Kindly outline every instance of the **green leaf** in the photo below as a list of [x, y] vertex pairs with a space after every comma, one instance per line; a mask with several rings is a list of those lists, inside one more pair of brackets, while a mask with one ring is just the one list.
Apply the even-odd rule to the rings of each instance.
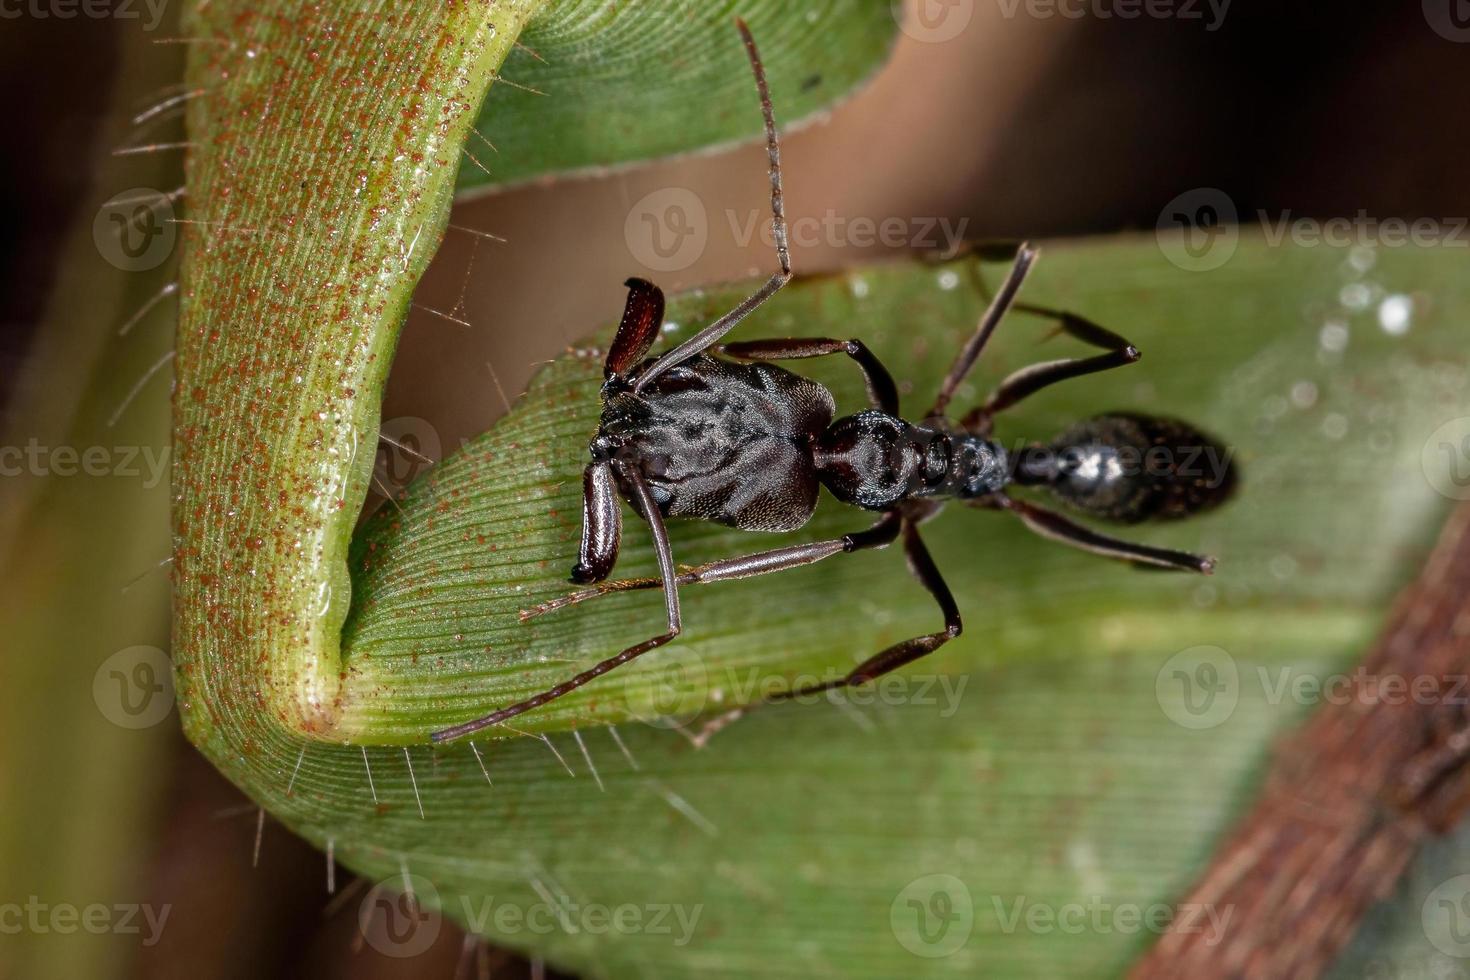
[[475, 128], [499, 151], [472, 137], [469, 148], [479, 165], [465, 165], [458, 178], [460, 192], [524, 181], [552, 173], [597, 170], [759, 136], [762, 123], [746, 56], [732, 25], [736, 14], [748, 21], [758, 41], [783, 129], [825, 109], [871, 75], [887, 55], [897, 31], [895, 8], [884, 0], [744, 0], [738, 3], [697, 0], [651, 3], [565, 1], [552, 4], [530, 26], [500, 72], [506, 81], [487, 99]]
[[338, 712], [339, 631], [350, 601], [344, 551], [372, 470], [382, 387], [410, 296], [443, 231], [461, 146], [491, 77], [538, 4], [534, 0], [444, 5], [359, 4], [342, 10], [304, 2], [276, 4], [268, 15], [242, 3], [194, 7], [186, 32], [194, 38], [186, 81], [207, 95], [189, 102], [188, 128], [196, 146], [187, 191], [192, 206], [181, 285], [174, 422], [175, 660], [184, 730], [212, 756], [232, 755], [267, 728], [326, 733]]
[[[1209, 276], [1170, 266], [1151, 242], [1052, 248], [1026, 291], [1029, 299], [1077, 310], [1121, 331], [1146, 352], [1141, 365], [1057, 387], [1007, 416], [1001, 438], [1046, 437], [1077, 416], [1117, 407], [1186, 416], [1222, 436], [1245, 470], [1241, 499], [1214, 516], [1129, 534], [1220, 556], [1213, 580], [1138, 572], [1034, 538], [1002, 516], [951, 509], [926, 526], [926, 535], [967, 616], [965, 636], [888, 684], [841, 705], [792, 705], [760, 711], [697, 751], [651, 707], [730, 703], [749, 682], [843, 669], [888, 642], [936, 627], [939, 616], [892, 551], [842, 557], [769, 579], [686, 589], [686, 634], [675, 643], [515, 724], [549, 736], [427, 747], [423, 735], [541, 688], [659, 628], [656, 594], [613, 597], [521, 625], [516, 610], [563, 591], [579, 522], [579, 469], [597, 411], [598, 358], [566, 356], [546, 368], [511, 416], [426, 476], [360, 534], [353, 548], [354, 606], [346, 631], [339, 731], [378, 748], [336, 747], [271, 735], [220, 762], [287, 823], [393, 889], [407, 875], [419, 898], [495, 938], [591, 976], [759, 973], [777, 954], [840, 975], [1118, 973], [1153, 937], [1138, 917], [1178, 893], [1247, 798], [1273, 736], [1308, 710], [1295, 682], [1346, 668], [1371, 637], [1383, 605], [1421, 560], [1455, 485], [1437, 447], [1466, 409], [1463, 321], [1470, 296], [1453, 252], [1290, 250], [1251, 241]], [[984, 303], [967, 259], [945, 267], [899, 263], [791, 285], [742, 330], [745, 335], [859, 335], [895, 370], [909, 407], [923, 404]], [[961, 405], [1009, 369], [1071, 351], [1039, 321], [1018, 316], [1001, 330]], [[695, 523], [673, 530], [678, 559], [691, 563], [768, 545], [773, 539]], [[723, 288], [670, 304], [681, 335], [730, 305], [744, 290]], [[862, 524], [863, 515], [828, 503], [800, 537], [829, 536]], [[863, 404], [850, 364], [810, 365], [848, 407]], [[631, 520], [620, 575], [653, 569], [642, 526]], [[596, 931], [602, 906], [644, 917], [633, 932]], [[1107, 930], [1070, 925], [1102, 905]], [[1225, 680], [1212, 701], [1183, 683]]]

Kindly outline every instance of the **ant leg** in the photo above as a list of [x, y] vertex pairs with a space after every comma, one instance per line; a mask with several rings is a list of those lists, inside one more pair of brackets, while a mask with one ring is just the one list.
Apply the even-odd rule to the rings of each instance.
[[1005, 280], [977, 324], [976, 330], [965, 344], [951, 366], [926, 417], [930, 418], [943, 416], [955, 391], [973, 367], [995, 329], [1014, 302], [1017, 293], [1037, 255], [1037, 250], [1024, 243], [1017, 251], [1013, 265]]
[[1215, 558], [1123, 541], [1090, 529], [1046, 508], [999, 493], [992, 498], [981, 498], [974, 506], [992, 507], [1007, 510], [1019, 517], [1030, 530], [1042, 536], [1101, 556], [1168, 569], [1212, 574], [1216, 563]]
[[932, 652], [962, 633], [962, 621], [954, 598], [921, 538], [916, 524], [906, 521], [903, 526], [904, 548], [910, 571], [933, 597], [943, 613], [945, 628], [941, 631], [913, 638], [894, 645], [866, 660], [841, 680], [800, 692], [791, 692], [776, 697], [782, 699], [837, 687], [860, 685], [908, 664]]
[[1018, 302], [1013, 308], [1017, 311], [1045, 317], [1056, 321], [1059, 330], [1079, 340], [1109, 352], [1090, 358], [1064, 359], [1030, 365], [1011, 374], [990, 394], [982, 405], [968, 413], [961, 421], [962, 429], [980, 435], [989, 435], [995, 415], [1044, 388], [1061, 381], [1134, 363], [1140, 359], [1141, 353], [1123, 337], [1076, 314]]
[[780, 271], [776, 273], [756, 292], [732, 310], [682, 344], [661, 355], [641, 373], [634, 385], [635, 394], [664, 372], [689, 358], [707, 350], [788, 282], [792, 276], [784, 202], [779, 143], [767, 79], [754, 39], [744, 21], [737, 18], [737, 26], [742, 36], [758, 88], [766, 135], [771, 187], [772, 224]]
[[621, 508], [610, 464], [606, 462], [593, 462], [584, 469], [583, 527], [578, 562], [571, 571], [570, 581], [581, 584], [603, 581], [611, 572], [618, 558], [622, 528]]
[[1008, 239], [987, 239], [968, 243], [967, 253], [982, 263], [988, 262], [995, 263], [1010, 261], [1020, 249], [1026, 247], [1026, 243], [1020, 240]]
[[[898, 536], [900, 520], [894, 512], [888, 512], [869, 528], [840, 538], [760, 552], [713, 562], [691, 568], [677, 576], [677, 585], [702, 584], [753, 577], [812, 564], [838, 554], [885, 547]], [[553, 599], [520, 613], [519, 618], [523, 622], [560, 609], [608, 594], [659, 588], [664, 584], [660, 578], [632, 578], [605, 583]]]
[[628, 648], [561, 683], [543, 692], [475, 720], [432, 733], [429, 738], [436, 743], [448, 741], [495, 725], [554, 700], [651, 650], [668, 643], [681, 632], [681, 617], [675, 570], [670, 545], [662, 516], [645, 482], [636, 470], [614, 462], [612, 466], [635, 498], [639, 509], [647, 519], [653, 539], [664, 589], [667, 624], [666, 632]]
[[794, 691], [777, 694], [757, 703], [733, 709], [710, 720], [692, 740], [700, 748], [715, 734], [762, 704], [776, 703], [839, 688], [861, 685], [928, 655], [962, 633], [962, 620], [954, 598], [923, 542], [915, 523], [904, 521], [902, 527], [905, 552], [910, 571], [931, 594], [941, 609], [945, 624], [943, 631], [919, 636], [894, 645], [869, 658], [841, 679]]
[[773, 360], [809, 358], [844, 353], [853, 359], [864, 373], [870, 402], [877, 408], [891, 415], [897, 415], [899, 408], [897, 388], [889, 372], [862, 342], [856, 339], [845, 341], [823, 338], [785, 338], [738, 342], [723, 345], [719, 352], [740, 360]]

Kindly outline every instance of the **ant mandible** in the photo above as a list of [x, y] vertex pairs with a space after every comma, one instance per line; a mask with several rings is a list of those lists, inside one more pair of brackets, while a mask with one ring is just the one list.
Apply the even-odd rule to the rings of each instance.
[[[919, 526], [952, 498], [967, 506], [1010, 512], [1037, 534], [1101, 555], [1150, 566], [1209, 574], [1215, 559], [1111, 538], [1005, 491], [1009, 485], [1044, 487], [1077, 511], [1121, 523], [1186, 517], [1222, 503], [1234, 489], [1234, 471], [1209, 437], [1178, 420], [1123, 413], [1100, 415], [1071, 426], [1048, 445], [1032, 444], [1013, 454], [990, 438], [995, 415], [1055, 382], [1134, 363], [1140, 352], [1121, 337], [1075, 314], [1014, 302], [1038, 251], [1024, 244], [1017, 249], [1011, 270], [948, 372], [921, 424], [900, 418], [897, 389], [888, 371], [860, 340], [793, 338], [719, 344], [720, 339], [792, 279], [784, 210], [778, 139], [768, 85], [754, 39], [743, 21], [737, 21], [758, 87], [769, 154], [774, 236], [780, 270], [749, 298], [680, 345], [656, 357], [646, 357], [663, 324], [664, 293], [646, 279], [629, 279], [625, 312], [605, 361], [601, 419], [584, 473], [583, 531], [571, 582], [592, 586], [521, 613], [523, 619], [613, 592], [662, 588], [667, 629], [543, 692], [430, 736], [437, 743], [469, 735], [552, 701], [678, 637], [682, 627], [679, 586], [755, 577], [901, 541], [911, 570], [943, 611], [944, 629], [897, 643], [871, 657], [840, 679], [769, 700], [868, 682], [923, 657], [960, 634], [963, 625], [956, 602], [920, 537]], [[764, 551], [676, 571], [664, 519], [696, 518], [752, 531], [785, 532], [803, 527], [814, 513], [820, 485], [844, 503], [880, 513], [872, 526], [839, 538]], [[984, 402], [954, 424], [945, 411], [1004, 315], [1013, 309], [1052, 319], [1060, 330], [1107, 353], [1032, 365], [1007, 376]], [[837, 419], [834, 398], [825, 387], [768, 362], [835, 355], [852, 357], [864, 375], [871, 409]], [[617, 560], [622, 529], [620, 497], [650, 525], [660, 576], [606, 582]], [[1225, 466], [1208, 476], [1180, 463], [1212, 449]], [[704, 738], [746, 711], [742, 707], [715, 719]]]

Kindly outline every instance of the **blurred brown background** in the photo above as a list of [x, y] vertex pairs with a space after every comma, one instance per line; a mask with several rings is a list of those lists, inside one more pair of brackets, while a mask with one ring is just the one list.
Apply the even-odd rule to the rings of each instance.
[[[853, 99], [785, 140], [788, 208], [792, 220], [846, 217], [967, 220], [968, 238], [1067, 236], [1152, 228], [1166, 202], [1190, 188], [1213, 185], [1230, 193], [1241, 214], [1455, 218], [1470, 212], [1462, 165], [1470, 135], [1460, 118], [1470, 96], [1470, 44], [1448, 40], [1418, 3], [1349, 7], [1293, 2], [1233, 2], [1213, 30], [1216, 11], [1200, 2], [1198, 19], [1035, 16], [1043, 7], [990, 0], [928, 0], [924, 24], [958, 12], [969, 20], [958, 36], [938, 43], [903, 34], [891, 64]], [[624, 277], [650, 274], [670, 290], [771, 268], [773, 257], [762, 247], [739, 248], [723, 212], [765, 215], [764, 155], [755, 145], [606, 176], [481, 196], [455, 207], [454, 223], [506, 237], [504, 246], [452, 230], [417, 299], [468, 323], [463, 327], [421, 309], [409, 316], [383, 418], [417, 417], [432, 425], [445, 453], [489, 424], [521, 389], [533, 366], [621, 310]], [[321, 856], [267, 822], [254, 870], [255, 811], [178, 737], [168, 798], [159, 801], [156, 837], [137, 843], [151, 866], [149, 890], [176, 906], [163, 942], [141, 952], [136, 969], [145, 976], [450, 976], [467, 967], [458, 932], [446, 924], [433, 953], [405, 962], [381, 958], [355, 940], [359, 893], [329, 904]], [[60, 238], [77, 207], [88, 207], [88, 167], [97, 146], [119, 33], [138, 25], [114, 20], [0, 19], [0, 90], [6, 93], [5, 153], [0, 159], [0, 395], [6, 395], [44, 305]], [[697, 262], [672, 274], [655, 274], [640, 264], [624, 232], [630, 206], [668, 186], [690, 188], [710, 211], [709, 244]], [[830, 240], [794, 251], [797, 271], [817, 271], [874, 257], [886, 249]], [[524, 975], [530, 965], [496, 954], [496, 976]]]

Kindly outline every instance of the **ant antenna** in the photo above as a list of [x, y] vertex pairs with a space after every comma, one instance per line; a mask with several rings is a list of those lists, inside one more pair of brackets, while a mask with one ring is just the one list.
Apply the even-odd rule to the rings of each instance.
[[789, 275], [791, 271], [787, 229], [784, 210], [784, 198], [779, 145], [769, 88], [762, 61], [754, 39], [745, 21], [737, 16], [736, 25], [741, 34], [755, 78], [759, 94], [767, 141], [774, 235], [778, 257], [782, 271]]
[[661, 355], [640, 374], [633, 387], [634, 394], [667, 370], [713, 346], [735, 326], [768, 299], [792, 278], [788, 234], [784, 210], [784, 198], [779, 143], [767, 78], [754, 38], [744, 20], [736, 17], [736, 25], [741, 34], [758, 88], [767, 141], [771, 187], [772, 227], [781, 271], [775, 274], [756, 292], [732, 310], [682, 344]]

